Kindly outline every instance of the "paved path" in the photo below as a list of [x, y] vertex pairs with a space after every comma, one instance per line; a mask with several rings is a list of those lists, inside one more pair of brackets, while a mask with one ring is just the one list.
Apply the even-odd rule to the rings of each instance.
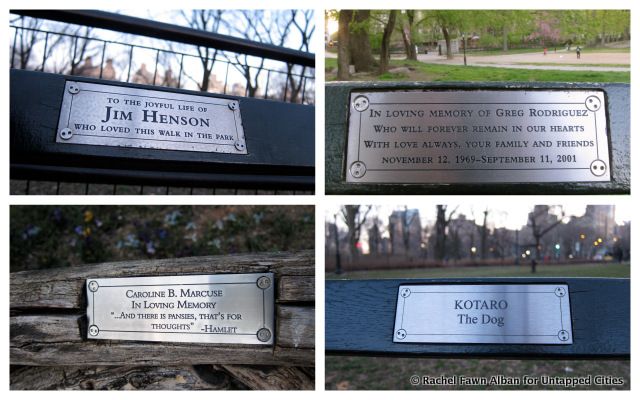
[[[575, 52], [562, 50], [556, 52], [552, 50], [545, 55], [541, 52], [500, 55], [467, 55], [467, 65], [503, 68], [550, 70], [597, 71], [611, 71], [626, 72], [630, 71], [630, 67], [621, 67], [616, 64], [630, 64], [630, 53], [582, 53], [581, 59], [577, 59]], [[452, 61], [436, 54], [420, 54], [417, 60], [427, 63], [462, 65], [462, 55], [457, 55]], [[583, 66], [573, 64], [588, 64]], [[614, 64], [609, 66], [603, 64]]]

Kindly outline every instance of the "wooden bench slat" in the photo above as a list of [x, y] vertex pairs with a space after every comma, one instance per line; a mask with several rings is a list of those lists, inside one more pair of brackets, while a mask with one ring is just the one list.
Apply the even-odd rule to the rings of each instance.
[[278, 287], [277, 296], [279, 302], [305, 302], [314, 301], [315, 297], [315, 276], [282, 276], [278, 281]]
[[[74, 267], [10, 273], [10, 304], [12, 309], [35, 308], [67, 308], [80, 309], [86, 306], [83, 293], [86, 277], [112, 278], [117, 277], [140, 276], [181, 275], [198, 274], [274, 272], [277, 279], [284, 276], [315, 276], [315, 263], [313, 250], [297, 252], [266, 253], [220, 256], [194, 257], [175, 259], [113, 262]], [[313, 295], [313, 291], [309, 292], [308, 281], [304, 290], [288, 284], [281, 288], [279, 295], [288, 301], [294, 301], [298, 294], [305, 296], [299, 301], [308, 301]], [[290, 294], [290, 290], [296, 291]]]
[[313, 349], [315, 346], [315, 309], [312, 307], [286, 306], [278, 305], [276, 311], [277, 331], [276, 336], [277, 344], [284, 347], [299, 348], [309, 348]]
[[[431, 279], [327, 281], [325, 300], [325, 350], [330, 354], [382, 355], [475, 358], [480, 357], [505, 358], [630, 358], [630, 279], [584, 278], [480, 278], [474, 279]], [[468, 344], [393, 343], [392, 339], [399, 284], [491, 284], [500, 283], [521, 284], [542, 283], [569, 284], [574, 343], [570, 345]]]

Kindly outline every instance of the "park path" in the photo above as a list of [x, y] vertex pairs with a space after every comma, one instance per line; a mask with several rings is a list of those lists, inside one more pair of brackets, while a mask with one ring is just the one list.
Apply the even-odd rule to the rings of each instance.
[[[543, 52], [498, 55], [467, 55], [467, 65], [490, 67], [543, 70], [599, 71], [609, 71], [626, 72], [630, 71], [630, 67], [620, 67], [619, 64], [630, 64], [630, 53], [582, 53], [579, 60], [574, 51], [561, 50], [556, 52], [550, 50], [545, 56]], [[426, 63], [458, 65], [462, 64], [462, 55], [458, 54], [453, 60], [449, 60], [435, 54], [419, 54], [418, 60]], [[573, 64], [587, 64], [582, 66]], [[609, 66], [605, 64], [614, 64]]]

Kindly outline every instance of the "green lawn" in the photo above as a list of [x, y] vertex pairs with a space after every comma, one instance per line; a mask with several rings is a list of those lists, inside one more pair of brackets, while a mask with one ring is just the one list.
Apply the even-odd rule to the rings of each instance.
[[630, 278], [630, 263], [609, 263], [607, 264], [547, 265], [538, 265], [536, 275], [532, 274], [528, 264], [523, 264], [519, 266], [508, 266], [448, 267], [440, 268], [408, 269], [380, 270], [347, 272], [340, 275], [332, 273], [326, 274], [326, 279], [367, 279], [442, 278], [487, 277], [605, 277]]
[[[418, 61], [396, 60], [390, 60], [391, 67], [407, 67], [411, 71], [398, 73], [387, 73], [380, 75], [376, 73], [364, 74], [353, 77], [352, 80], [365, 81], [389, 80], [398, 81], [431, 81], [435, 82], [442, 81], [484, 82], [493, 81], [542, 82], [617, 82], [630, 83], [630, 72], [544, 70], [467, 66], [430, 64], [423, 63]], [[337, 59], [331, 58], [325, 58], [326, 81], [336, 80], [336, 75], [331, 72], [337, 65]]]

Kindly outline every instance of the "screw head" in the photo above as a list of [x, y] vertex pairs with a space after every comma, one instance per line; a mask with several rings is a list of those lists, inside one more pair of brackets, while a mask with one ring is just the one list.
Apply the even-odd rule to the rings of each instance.
[[359, 96], [354, 99], [353, 106], [356, 111], [361, 112], [365, 111], [368, 108], [369, 104], [369, 99], [365, 96]]
[[261, 276], [257, 281], [257, 286], [261, 289], [266, 289], [270, 287], [271, 286], [271, 282], [270, 278], [265, 276]]
[[411, 293], [410, 289], [408, 288], [403, 288], [401, 292], [401, 296], [404, 298], [408, 297]]
[[259, 340], [262, 342], [266, 342], [270, 340], [271, 338], [271, 332], [266, 328], [262, 328], [258, 330], [257, 335], [258, 340]]
[[593, 175], [597, 176], [601, 176], [605, 174], [606, 170], [606, 165], [603, 160], [597, 159], [590, 164], [590, 170]]
[[558, 338], [562, 341], [567, 341], [569, 338], [569, 333], [565, 330], [560, 330], [558, 333]]
[[557, 287], [554, 291], [555, 295], [559, 297], [561, 297], [565, 296], [566, 292], [565, 288], [561, 287]]
[[89, 334], [92, 336], [97, 336], [99, 332], [99, 328], [95, 325], [91, 325], [89, 328]]
[[76, 84], [70, 84], [68, 88], [68, 92], [72, 94], [77, 94], [80, 90], [79, 86]]
[[585, 105], [588, 110], [594, 112], [600, 109], [601, 105], [601, 100], [596, 96], [588, 96], [585, 101]]
[[235, 148], [240, 151], [244, 151], [246, 149], [246, 145], [244, 141], [242, 140], [238, 140], [234, 142], [234, 144]]
[[90, 281], [88, 285], [89, 290], [92, 292], [96, 292], [98, 289], [99, 288], [99, 284], [95, 281]]
[[60, 137], [65, 140], [66, 140], [70, 139], [73, 135], [72, 130], [69, 128], [63, 128], [59, 133]]
[[354, 178], [361, 178], [365, 175], [366, 171], [366, 165], [361, 161], [355, 161], [351, 166], [349, 170], [351, 174]]
[[234, 101], [235, 102], [232, 102], [228, 103], [228, 108], [232, 110], [236, 110], [238, 106], [238, 103]]
[[400, 330], [396, 331], [396, 338], [400, 339], [402, 340], [406, 338], [407, 334], [405, 330], [403, 329], [398, 329]]

